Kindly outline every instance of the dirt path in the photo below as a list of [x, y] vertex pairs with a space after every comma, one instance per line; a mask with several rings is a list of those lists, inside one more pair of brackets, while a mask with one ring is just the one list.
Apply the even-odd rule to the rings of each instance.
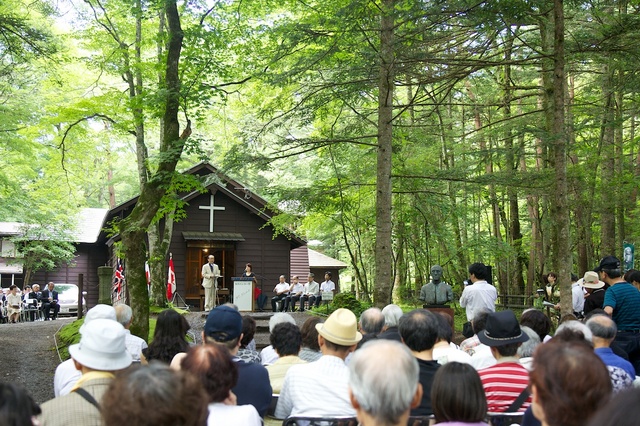
[[11, 324], [0, 324], [0, 360], [2, 367], [1, 380], [5, 382], [19, 383], [25, 388], [38, 404], [42, 403], [54, 397], [53, 386], [53, 378], [56, 368], [60, 361], [55, 349], [54, 334], [63, 326], [74, 320], [68, 317], [56, 320], [44, 322], [40, 321]]

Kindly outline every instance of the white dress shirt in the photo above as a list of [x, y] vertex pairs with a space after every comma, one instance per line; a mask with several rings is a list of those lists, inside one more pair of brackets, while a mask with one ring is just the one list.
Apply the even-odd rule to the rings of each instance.
[[481, 310], [486, 310], [490, 312], [495, 312], [495, 302], [497, 299], [497, 292], [495, 287], [483, 280], [478, 280], [472, 285], [466, 286], [460, 299], [460, 306], [466, 308], [466, 313], [467, 321], [472, 321], [475, 315], [475, 313]]
[[275, 411], [275, 417], [281, 419], [290, 416], [323, 417], [334, 416], [355, 416], [356, 412], [350, 402], [348, 387], [349, 370], [341, 358], [330, 355], [324, 355], [317, 361], [306, 364], [293, 365], [289, 368], [284, 381]]
[[325, 281], [320, 285], [320, 288], [322, 292], [326, 292], [335, 290], [335, 284], [333, 281], [329, 280]]

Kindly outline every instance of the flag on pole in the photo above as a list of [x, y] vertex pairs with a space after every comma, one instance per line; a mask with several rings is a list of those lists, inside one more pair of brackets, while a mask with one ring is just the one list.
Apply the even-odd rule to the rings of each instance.
[[117, 264], [114, 273], [114, 277], [112, 289], [112, 300], [115, 301], [120, 300], [123, 286], [125, 278], [124, 277], [124, 268], [121, 259], [118, 258]]
[[172, 258], [172, 254], [170, 254], [169, 267], [168, 273], [167, 292], [167, 300], [171, 301], [176, 291], [176, 280], [173, 260]]
[[151, 278], [150, 275], [150, 270], [148, 262], [145, 262], [145, 273], [148, 290], [149, 293], [150, 291]]

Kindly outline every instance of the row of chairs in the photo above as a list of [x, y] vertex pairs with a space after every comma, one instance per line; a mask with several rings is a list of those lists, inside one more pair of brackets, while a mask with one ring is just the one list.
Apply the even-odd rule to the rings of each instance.
[[[22, 308], [20, 314], [19, 321], [23, 322], [32, 321], [40, 321], [44, 320], [44, 314], [42, 310], [42, 303], [38, 302], [37, 306], [23, 303]], [[0, 323], [7, 323], [9, 314], [8, 309], [7, 300], [0, 302]]]

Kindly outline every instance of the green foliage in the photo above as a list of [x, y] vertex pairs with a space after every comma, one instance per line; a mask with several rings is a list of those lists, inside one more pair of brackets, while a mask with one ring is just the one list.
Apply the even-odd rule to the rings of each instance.
[[[84, 322], [84, 318], [80, 319], [77, 319], [61, 328], [56, 337], [56, 348], [60, 355], [60, 357], [63, 361], [69, 359], [70, 356], [68, 350], [69, 346], [80, 342], [81, 336], [79, 330]], [[149, 318], [149, 332], [147, 342], [151, 342], [155, 329], [157, 320], [154, 318]]]
[[[369, 308], [370, 304], [358, 300], [354, 294], [347, 292], [343, 292], [335, 295], [333, 300], [328, 306], [328, 312], [329, 314], [333, 312], [338, 309], [343, 308], [348, 309], [354, 313], [358, 319], [363, 311]], [[321, 306], [313, 311], [321, 313], [326, 313], [327, 310], [325, 306]]]

